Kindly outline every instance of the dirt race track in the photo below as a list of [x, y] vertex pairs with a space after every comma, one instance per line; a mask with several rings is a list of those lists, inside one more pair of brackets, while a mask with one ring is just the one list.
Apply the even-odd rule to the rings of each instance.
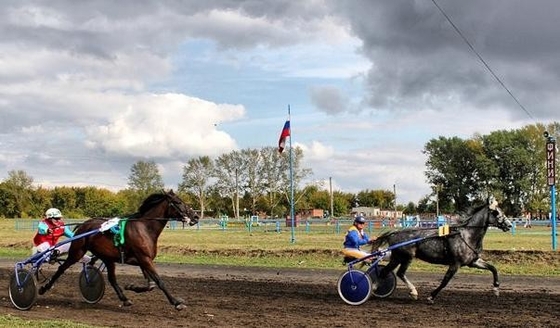
[[[0, 270], [1, 305], [0, 312], [29, 320], [58, 318], [95, 325], [113, 327], [355, 327], [362, 326], [385, 327], [560, 327], [560, 278], [501, 276], [501, 295], [497, 299], [491, 292], [491, 276], [459, 273], [441, 293], [434, 305], [428, 305], [425, 300], [429, 292], [440, 280], [440, 275], [410, 273], [409, 277], [414, 281], [420, 294], [421, 300], [415, 301], [409, 299], [403, 283], [399, 281], [396, 292], [389, 298], [382, 300], [372, 298], [361, 306], [346, 305], [338, 296], [336, 284], [340, 271], [327, 270], [265, 269], [213, 266], [179, 265], [159, 264], [158, 268], [170, 290], [177, 296], [183, 298], [188, 306], [184, 311], [176, 311], [166, 300], [159, 288], [143, 294], [126, 293], [134, 303], [131, 307], [122, 307], [112, 288], [108, 285], [103, 299], [94, 305], [84, 303], [79, 292], [76, 269], [66, 272], [51, 291], [39, 297], [36, 305], [28, 311], [20, 311], [14, 308], [8, 296], [8, 281], [13, 269], [4, 265]], [[118, 266], [118, 281], [123, 286], [131, 282], [142, 283], [142, 277], [137, 267]]]

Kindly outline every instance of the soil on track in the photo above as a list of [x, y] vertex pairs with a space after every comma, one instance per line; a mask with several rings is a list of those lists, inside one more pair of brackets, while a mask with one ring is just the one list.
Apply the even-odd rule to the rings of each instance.
[[[410, 300], [403, 283], [399, 281], [395, 293], [387, 299], [372, 299], [360, 306], [346, 305], [338, 296], [336, 284], [342, 270], [272, 269], [241, 267], [157, 264], [159, 271], [171, 292], [186, 301], [187, 309], [177, 312], [167, 301], [159, 288], [144, 294], [125, 293], [135, 303], [129, 307], [123, 307], [111, 287], [107, 284], [105, 296], [98, 304], [90, 305], [82, 301], [78, 286], [77, 266], [65, 273], [51, 291], [39, 297], [36, 305], [28, 311], [20, 311], [14, 308], [8, 296], [9, 277], [13, 270], [13, 263], [0, 267], [0, 313], [29, 320], [61, 319], [107, 327], [351, 327], [365, 326], [382, 327], [560, 327], [560, 277], [501, 276], [501, 294], [497, 299], [491, 292], [491, 274], [478, 275], [459, 273], [441, 293], [433, 305], [428, 305], [425, 300], [429, 293], [441, 281], [441, 274], [409, 273], [409, 277], [417, 286], [420, 296], [418, 301]], [[117, 277], [121, 286], [131, 283], [144, 283], [138, 268], [118, 265]], [[42, 270], [49, 271], [46, 264]]]

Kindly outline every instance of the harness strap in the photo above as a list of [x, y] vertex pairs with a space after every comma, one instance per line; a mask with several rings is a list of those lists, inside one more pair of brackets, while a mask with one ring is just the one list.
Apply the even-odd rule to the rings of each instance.
[[118, 225], [111, 228], [111, 232], [114, 233], [114, 244], [116, 247], [120, 247], [124, 245], [125, 243], [125, 237], [124, 235], [125, 227], [128, 221], [128, 219], [123, 219], [119, 221]]
[[463, 237], [464, 236], [460, 235], [460, 238], [465, 244], [469, 249], [475, 253], [477, 257], [480, 255], [478, 251], [473, 248]]

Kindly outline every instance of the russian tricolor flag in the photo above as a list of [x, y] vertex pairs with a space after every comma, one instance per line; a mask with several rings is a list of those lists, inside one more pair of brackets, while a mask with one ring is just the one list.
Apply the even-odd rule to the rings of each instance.
[[288, 119], [285, 123], [281, 132], [278, 144], [278, 149], [279, 153], [282, 153], [285, 147], [286, 139], [286, 138], [290, 136], [290, 122]]

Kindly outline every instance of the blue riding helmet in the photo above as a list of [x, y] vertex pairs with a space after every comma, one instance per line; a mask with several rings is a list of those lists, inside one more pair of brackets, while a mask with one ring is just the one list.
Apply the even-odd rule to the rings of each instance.
[[366, 219], [362, 216], [357, 216], [354, 221], [356, 223], [366, 223]]

